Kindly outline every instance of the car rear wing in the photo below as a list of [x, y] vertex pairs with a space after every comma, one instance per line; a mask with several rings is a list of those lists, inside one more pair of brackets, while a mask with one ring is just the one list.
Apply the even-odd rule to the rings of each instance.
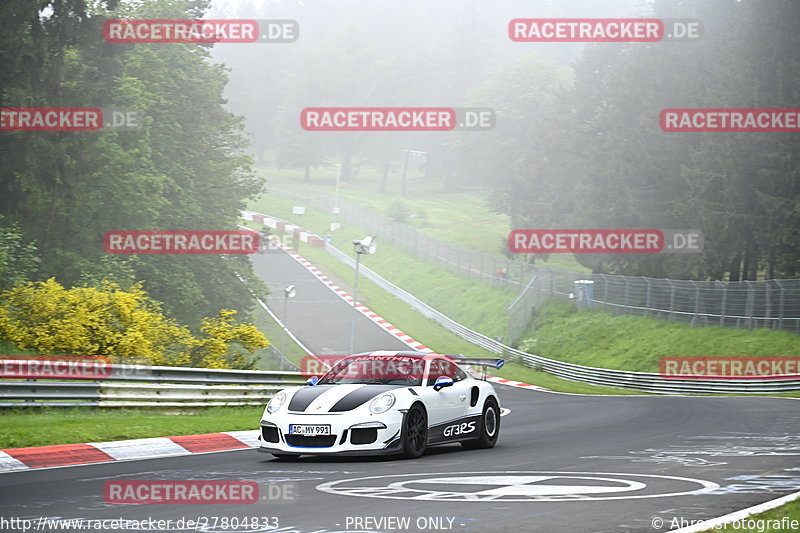
[[453, 359], [458, 365], [465, 366], [480, 366], [481, 368], [482, 378], [485, 379], [486, 375], [486, 368], [491, 367], [499, 370], [505, 364], [505, 360], [501, 358], [475, 358], [467, 357], [461, 354], [443, 354], [447, 357]]

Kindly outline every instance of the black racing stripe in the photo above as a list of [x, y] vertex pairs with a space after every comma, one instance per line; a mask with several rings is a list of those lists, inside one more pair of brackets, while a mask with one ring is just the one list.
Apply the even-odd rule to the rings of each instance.
[[331, 408], [329, 412], [339, 412], [352, 410], [379, 395], [385, 392], [401, 388], [403, 386], [385, 385], [364, 385], [364, 386], [351, 392], [342, 398]]
[[296, 392], [293, 396], [288, 407], [288, 411], [303, 411], [318, 397], [333, 386], [329, 385], [327, 386], [315, 386], [302, 389]]

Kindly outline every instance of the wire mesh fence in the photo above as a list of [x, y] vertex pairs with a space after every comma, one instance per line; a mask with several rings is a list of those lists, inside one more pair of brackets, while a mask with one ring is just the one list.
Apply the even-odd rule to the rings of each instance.
[[532, 265], [506, 257], [468, 249], [436, 239], [405, 224], [401, 224], [345, 199], [338, 198], [326, 191], [282, 183], [271, 186], [271, 191], [291, 199], [302, 205], [309, 204], [325, 212], [332, 213], [335, 207], [339, 208], [338, 218], [346, 223], [363, 228], [380, 237], [382, 241], [407, 251], [420, 258], [464, 276], [496, 284], [506, 284], [520, 291], [530, 278]]
[[280, 183], [271, 190], [305, 205], [309, 204], [323, 211], [332, 213], [337, 206], [339, 220], [367, 230], [392, 245], [405, 250], [422, 259], [466, 277], [516, 290], [520, 292], [508, 308], [508, 333], [505, 343], [515, 345], [528, 328], [536, 309], [545, 297], [552, 296], [575, 300], [579, 306], [622, 314], [648, 316], [700, 326], [715, 325], [745, 329], [766, 328], [785, 330], [800, 334], [800, 279], [734, 282], [674, 280], [628, 276], [581, 273], [536, 265], [502, 256], [467, 249], [440, 240], [325, 191], [286, 183]]
[[552, 296], [574, 300], [579, 307], [632, 315], [647, 316], [698, 326], [710, 326], [714, 325], [744, 329], [767, 328], [800, 333], [800, 279], [730, 282], [677, 280], [598, 274], [582, 274], [561, 270], [540, 268], [527, 287], [508, 308], [509, 320], [507, 341], [512, 344], [517, 343], [527, 329], [534, 314], [544, 298]]

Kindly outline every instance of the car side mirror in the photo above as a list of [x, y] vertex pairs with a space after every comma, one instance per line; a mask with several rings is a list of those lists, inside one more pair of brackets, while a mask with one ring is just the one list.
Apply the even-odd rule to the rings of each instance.
[[439, 391], [443, 388], [453, 386], [454, 382], [452, 378], [444, 376], [440, 376], [442, 377], [437, 378], [435, 382], [433, 387], [435, 391]]
[[319, 382], [319, 378], [315, 376], [312, 377], [307, 379], [306, 382], [309, 386], [316, 386], [318, 383]]

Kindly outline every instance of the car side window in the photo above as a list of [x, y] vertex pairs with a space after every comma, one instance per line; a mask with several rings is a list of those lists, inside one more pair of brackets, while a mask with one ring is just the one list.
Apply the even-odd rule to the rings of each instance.
[[466, 379], [467, 376], [466, 373], [457, 366], [453, 364], [450, 365], [453, 367], [454, 371], [453, 379], [457, 382]]
[[438, 377], [444, 376], [451, 377], [456, 382], [463, 380], [467, 377], [465, 372], [464, 372], [454, 364], [449, 361], [443, 360], [432, 360], [430, 370], [427, 382], [427, 386], [432, 386]]

